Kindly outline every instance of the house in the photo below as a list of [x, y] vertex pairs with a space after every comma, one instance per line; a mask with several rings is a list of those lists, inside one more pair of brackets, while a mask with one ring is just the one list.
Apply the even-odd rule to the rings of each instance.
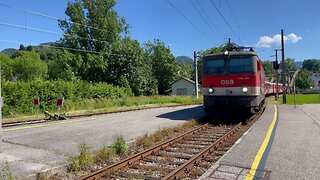
[[311, 76], [312, 81], [313, 79], [314, 86], [313, 84], [314, 89], [315, 89], [319, 90], [320, 86], [319, 87], [320, 83], [320, 73], [313, 73]]
[[[195, 95], [195, 83], [194, 81], [187, 78], [183, 77], [172, 84], [172, 95], [176, 95], [191, 96]], [[201, 88], [199, 84], [198, 90], [199, 92]]]

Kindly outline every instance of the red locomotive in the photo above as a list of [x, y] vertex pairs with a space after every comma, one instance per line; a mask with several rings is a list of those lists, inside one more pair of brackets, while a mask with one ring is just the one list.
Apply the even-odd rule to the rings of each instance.
[[[221, 111], [221, 109], [232, 109], [249, 111], [253, 113], [262, 107], [265, 100], [265, 96], [275, 92], [275, 84], [267, 82], [265, 82], [265, 74], [263, 69], [262, 62], [252, 48], [248, 51], [238, 46], [229, 46], [224, 53], [216, 53], [204, 56], [203, 60], [202, 91], [204, 99], [204, 107], [206, 112], [209, 113], [216, 111]], [[280, 90], [282, 89], [280, 84]]]

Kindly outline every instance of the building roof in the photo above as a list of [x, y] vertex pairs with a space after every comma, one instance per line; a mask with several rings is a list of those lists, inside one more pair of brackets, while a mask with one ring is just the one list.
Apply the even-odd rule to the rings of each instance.
[[192, 80], [185, 77], [183, 77], [179, 79], [174, 82], [173, 84], [181, 80], [186, 80], [186, 81], [191, 83], [194, 84], [196, 83]]

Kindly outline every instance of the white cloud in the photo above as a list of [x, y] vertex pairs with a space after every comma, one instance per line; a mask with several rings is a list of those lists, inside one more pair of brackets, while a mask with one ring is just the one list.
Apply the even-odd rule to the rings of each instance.
[[[281, 44], [281, 35], [279, 34], [277, 34], [272, 37], [268, 36], [261, 36], [259, 42], [255, 45], [258, 47], [265, 47], [269, 48], [276, 44], [279, 45]], [[300, 36], [298, 36], [293, 33], [290, 34], [284, 37], [284, 41], [287, 42], [295, 43], [302, 39], [302, 37]]]

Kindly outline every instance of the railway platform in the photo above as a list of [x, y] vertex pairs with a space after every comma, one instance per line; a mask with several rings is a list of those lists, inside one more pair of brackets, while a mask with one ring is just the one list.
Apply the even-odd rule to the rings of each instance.
[[303, 105], [295, 107], [288, 105], [268, 105], [264, 113], [260, 118], [235, 144], [231, 149], [202, 176], [198, 179], [320, 179], [320, 103], [313, 105]]

